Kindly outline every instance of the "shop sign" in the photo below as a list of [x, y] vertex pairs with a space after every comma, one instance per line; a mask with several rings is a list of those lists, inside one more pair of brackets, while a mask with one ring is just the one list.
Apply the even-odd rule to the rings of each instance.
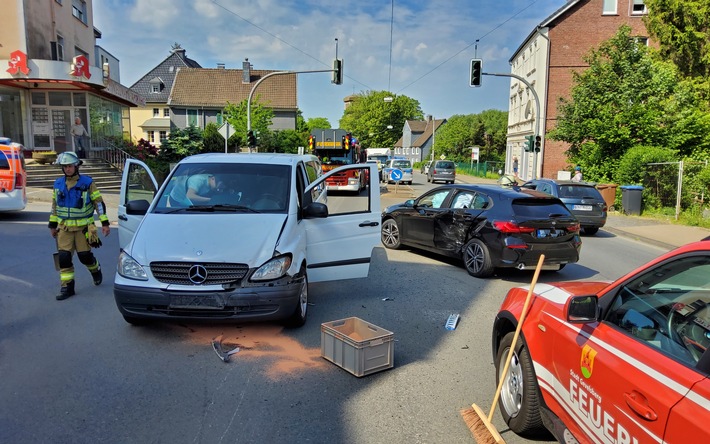
[[77, 77], [85, 77], [86, 79], [90, 79], [91, 75], [89, 70], [90, 66], [88, 59], [83, 54], [78, 56], [74, 57], [72, 62], [71, 67], [70, 75]]
[[27, 55], [23, 52], [18, 49], [10, 54], [10, 58], [8, 62], [9, 67], [6, 71], [12, 75], [17, 75], [19, 71], [25, 75], [28, 75], [30, 72], [28, 65]]

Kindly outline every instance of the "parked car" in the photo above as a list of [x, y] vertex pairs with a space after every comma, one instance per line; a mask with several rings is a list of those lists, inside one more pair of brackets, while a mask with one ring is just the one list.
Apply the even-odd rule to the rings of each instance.
[[546, 254], [544, 267], [548, 270], [559, 270], [569, 263], [578, 262], [581, 245], [578, 222], [560, 200], [547, 194], [531, 190], [506, 188], [493, 185], [445, 185], [433, 189], [418, 198], [386, 208], [382, 215], [381, 240], [385, 247], [393, 249], [408, 246], [462, 259], [469, 274], [476, 277], [488, 277], [494, 273], [495, 268], [511, 268], [526, 269], [535, 267], [540, 254]]
[[596, 234], [600, 228], [605, 225], [607, 218], [607, 205], [603, 197], [593, 184], [583, 182], [561, 181], [549, 179], [539, 179], [526, 182], [522, 186], [525, 188], [534, 189], [554, 196], [560, 198], [575, 216], [578, 220], [585, 234], [592, 235]]
[[0, 137], [0, 211], [18, 211], [25, 208], [27, 203], [26, 185], [27, 177], [24, 154], [23, 152], [24, 148], [21, 144], [14, 143], [8, 138], [4, 137]]
[[411, 185], [413, 178], [413, 170], [411, 160], [402, 158], [391, 158], [383, 169], [382, 173], [384, 177], [384, 181], [388, 183], [393, 182], [392, 173], [393, 170], [399, 170], [401, 173], [401, 178], [398, 182]]
[[[499, 400], [503, 418], [512, 431], [523, 436], [537, 436], [546, 429], [561, 442], [614, 442], [618, 443], [675, 442], [693, 443], [710, 442], [710, 350], [710, 239], [675, 249], [612, 282], [566, 282], [536, 285], [531, 304], [523, 323], [520, 339], [515, 346], [509, 373], [505, 376]], [[529, 286], [509, 290], [495, 319], [492, 337], [492, 352], [498, 376], [504, 366]]]
[[[130, 158], [125, 165], [118, 207], [120, 254], [114, 284], [114, 297], [119, 310], [128, 323], [139, 324], [151, 320], [285, 320], [290, 326], [299, 326], [306, 322], [309, 283], [367, 276], [373, 248], [378, 243], [380, 198], [375, 164], [357, 164], [341, 166], [321, 176], [317, 157], [310, 155], [268, 154], [212, 154], [195, 155], [181, 160], [159, 190], [151, 171], [144, 163]], [[370, 186], [358, 196], [326, 197], [326, 180], [331, 176], [351, 169], [369, 170]]]
[[420, 171], [423, 174], [427, 174], [432, 163], [432, 161], [427, 161], [422, 164]]
[[434, 183], [438, 181], [442, 181], [445, 183], [454, 183], [456, 175], [456, 167], [455, 163], [449, 160], [436, 160], [429, 168], [427, 172], [427, 182], [431, 182]]

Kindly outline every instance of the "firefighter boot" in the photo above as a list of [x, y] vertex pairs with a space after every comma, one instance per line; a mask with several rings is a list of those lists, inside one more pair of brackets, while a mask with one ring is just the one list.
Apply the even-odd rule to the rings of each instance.
[[62, 285], [60, 291], [60, 292], [56, 297], [57, 300], [63, 300], [75, 295], [74, 284], [74, 280], [67, 282], [66, 285]]
[[97, 286], [101, 284], [102, 282], [102, 274], [101, 269], [97, 262], [98, 269], [91, 271], [91, 273], [93, 280], [94, 285]]

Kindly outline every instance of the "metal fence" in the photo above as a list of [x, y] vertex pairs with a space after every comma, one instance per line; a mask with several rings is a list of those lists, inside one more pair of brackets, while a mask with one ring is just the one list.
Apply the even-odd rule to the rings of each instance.
[[483, 162], [472, 163], [462, 162], [455, 163], [457, 170], [464, 174], [479, 177], [485, 177], [490, 174], [498, 176], [504, 172], [504, 162], [494, 161], [487, 161]]
[[646, 164], [646, 169], [643, 181], [643, 192], [644, 206], [651, 208], [675, 208], [675, 217], [677, 220], [681, 212], [695, 206], [701, 210], [708, 207], [708, 195], [710, 191], [696, 179], [701, 170], [708, 166], [708, 161], [701, 162], [683, 161], [675, 162], [653, 163]]

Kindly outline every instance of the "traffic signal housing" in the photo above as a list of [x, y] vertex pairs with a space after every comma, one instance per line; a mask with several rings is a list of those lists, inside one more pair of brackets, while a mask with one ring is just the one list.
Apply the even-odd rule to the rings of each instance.
[[349, 150], [351, 147], [352, 141], [352, 137], [351, 133], [346, 133], [346, 134], [344, 137], [344, 148], [345, 150]]
[[341, 138], [341, 149], [346, 149], [346, 137], [344, 134]]
[[247, 138], [248, 146], [253, 147], [257, 146], [256, 145], [256, 138], [254, 134], [253, 130], [249, 130], [247, 134]]
[[480, 87], [482, 78], [482, 59], [472, 59], [470, 66], [470, 87]]
[[524, 151], [527, 152], [533, 152], [535, 143], [535, 137], [531, 135], [525, 137], [524, 147]]
[[541, 137], [540, 135], [536, 135], [535, 137], [534, 146], [534, 151], [536, 152], [540, 152], [541, 148]]
[[313, 151], [315, 148], [315, 136], [311, 135], [308, 138], [308, 147], [310, 151]]
[[333, 63], [333, 70], [331, 83], [338, 85], [342, 85], [343, 71], [342, 73], [343, 67], [343, 61], [339, 59], [335, 59]]

